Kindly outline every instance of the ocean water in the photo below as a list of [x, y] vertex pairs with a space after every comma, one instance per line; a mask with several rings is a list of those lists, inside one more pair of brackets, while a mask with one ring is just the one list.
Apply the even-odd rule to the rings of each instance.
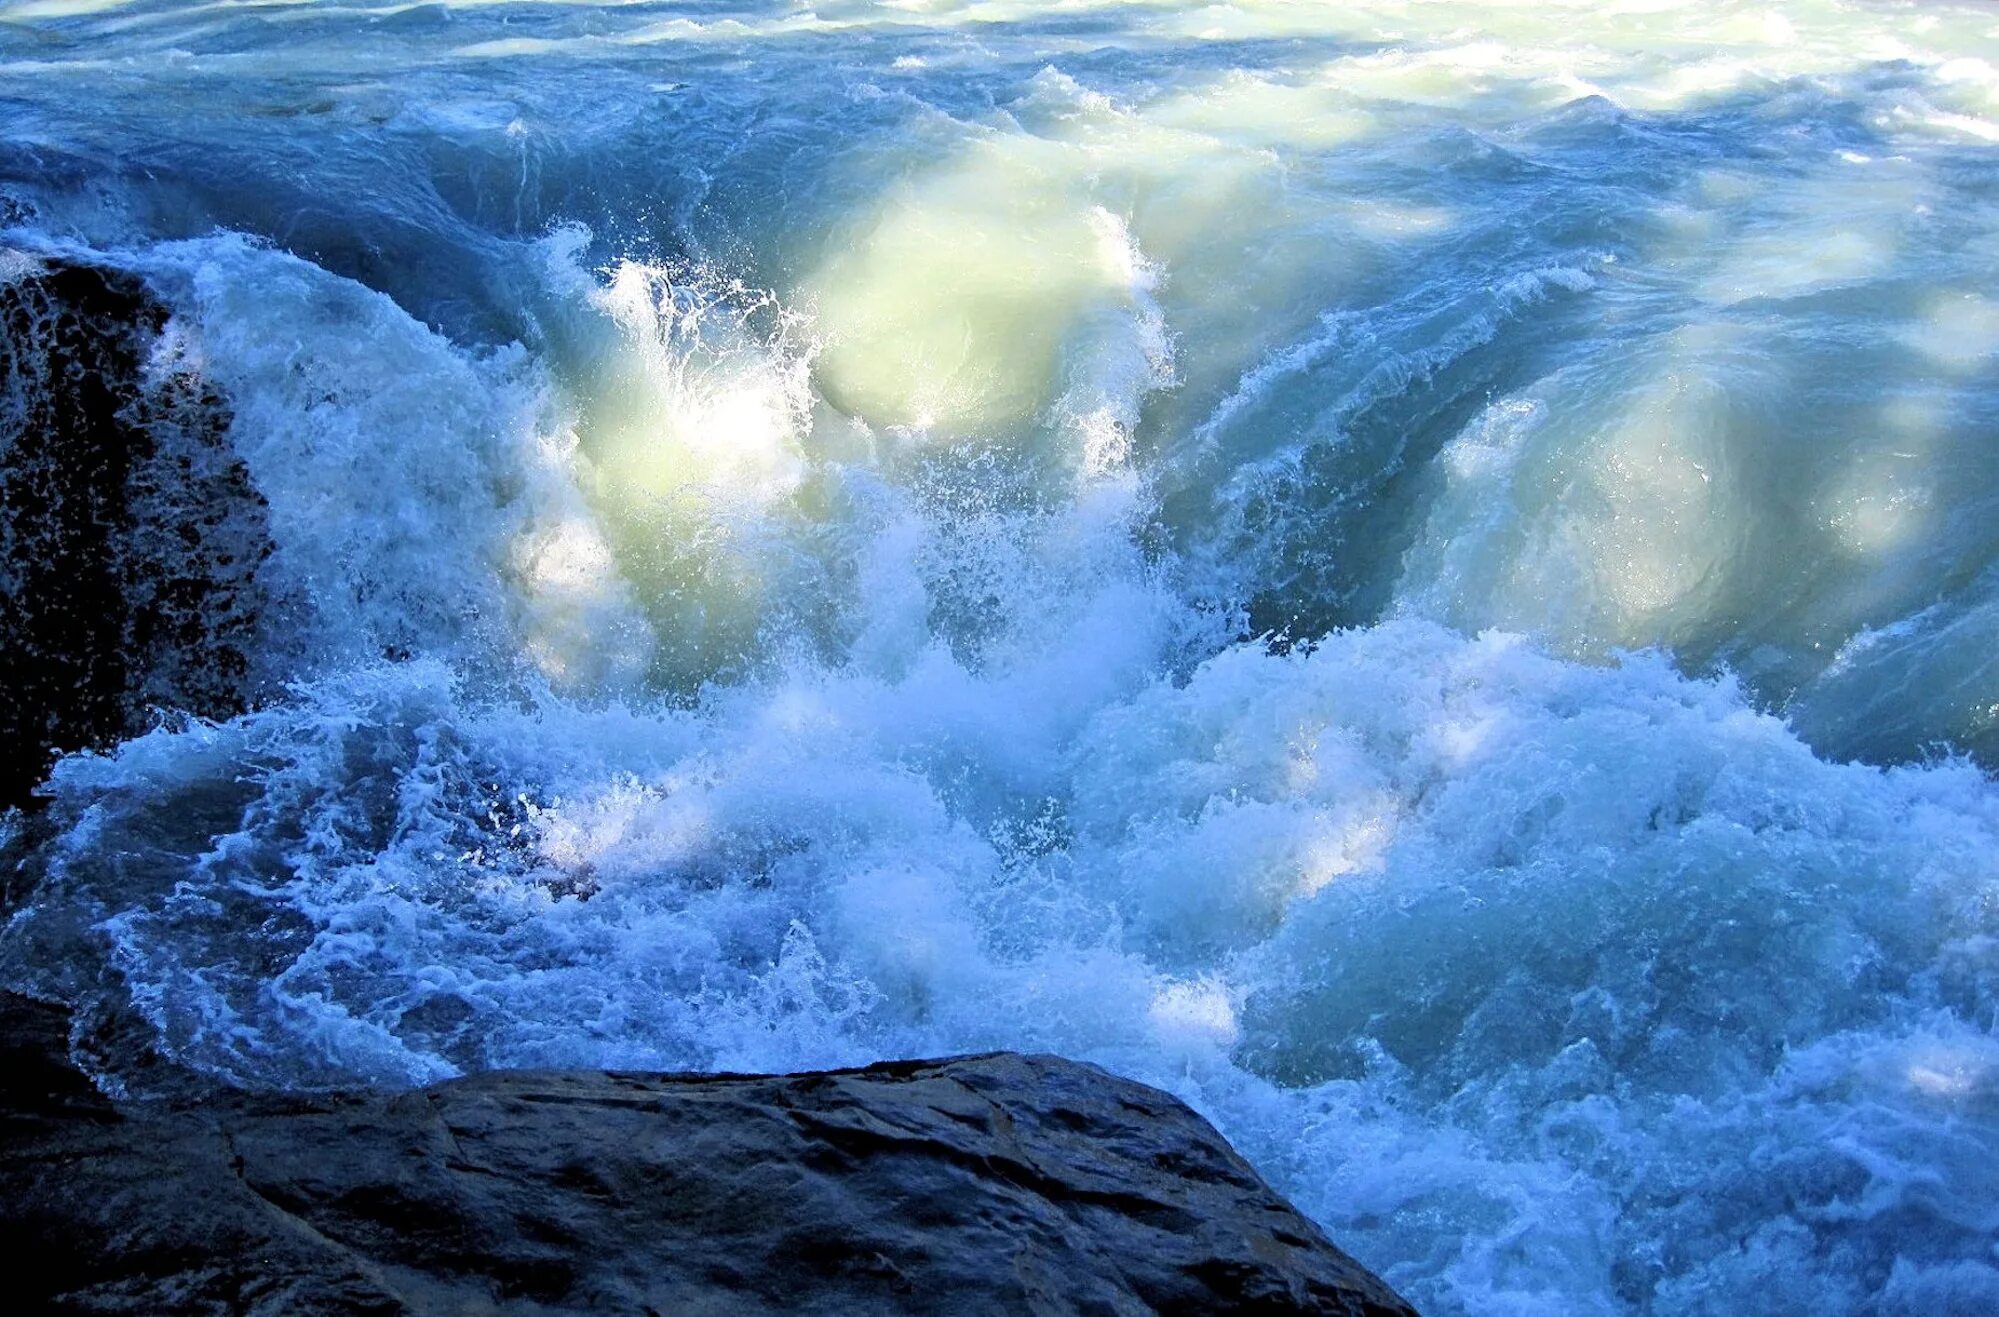
[[67, 759], [0, 839], [40, 885], [0, 938], [5, 979], [78, 1004], [105, 1085], [144, 1094], [144, 1048], [258, 1088], [422, 1083], [493, 1065], [773, 1071], [1002, 1047], [1061, 1052], [1167, 1088], [1192, 1103], [1337, 1240], [1430, 1313], [1999, 1312], [1999, 188], [1999, 10], [1983, 3], [1540, 0], [1531, 4], [1130, 0], [408, 5], [32, 0], [0, 7], [0, 205], [7, 278], [62, 257], [135, 274], [172, 312], [149, 370], [200, 378], [228, 401], [228, 443], [266, 507], [250, 713], [217, 724], [162, 707], [145, 735]]

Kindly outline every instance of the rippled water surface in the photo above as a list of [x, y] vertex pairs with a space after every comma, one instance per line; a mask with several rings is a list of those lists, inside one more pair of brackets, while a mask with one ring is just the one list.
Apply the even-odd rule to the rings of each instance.
[[[229, 401], [228, 441], [264, 502], [270, 543], [250, 714], [217, 725], [163, 713], [158, 731], [57, 765], [40, 820], [5, 825], [41, 889], [4, 935], [7, 976], [138, 1029], [179, 1060], [249, 1085], [418, 1084], [481, 1066], [556, 1065], [775, 1070], [1007, 1046], [1081, 1056], [1185, 1096], [1352, 1252], [1433, 1313], [1993, 1312], [1999, 1301], [1999, 246], [1999, 9], [1976, 3], [871, 3], [390, 6], [33, 0], [0, 8], [0, 204], [11, 273], [60, 256], [133, 272], [172, 310], [156, 370], [197, 374]], [[144, 1082], [110, 1047], [106, 1083]]]

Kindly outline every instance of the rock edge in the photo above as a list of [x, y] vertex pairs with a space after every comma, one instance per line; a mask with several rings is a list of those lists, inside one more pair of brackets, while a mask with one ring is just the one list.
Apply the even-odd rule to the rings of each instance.
[[115, 1107], [66, 1063], [67, 1021], [59, 1009], [12, 998], [0, 1051], [0, 1221], [14, 1242], [13, 1294], [32, 1310], [108, 1313], [838, 1313], [1307, 1312], [1377, 1317], [1414, 1311], [1267, 1186], [1206, 1121], [1165, 1093], [1062, 1058], [1000, 1053], [784, 1076], [634, 1074], [580, 1071], [490, 1072], [406, 1093], [356, 1092], [281, 1098], [222, 1093], [195, 1105]]

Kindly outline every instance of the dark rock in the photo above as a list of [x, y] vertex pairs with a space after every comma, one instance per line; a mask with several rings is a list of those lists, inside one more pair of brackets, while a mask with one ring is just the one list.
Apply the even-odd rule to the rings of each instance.
[[10, 992], [0, 990], [0, 1122], [5, 1124], [0, 1139], [8, 1145], [51, 1122], [118, 1119], [112, 1105], [68, 1062], [70, 1018], [66, 1010]]
[[167, 311], [134, 276], [114, 270], [0, 250], [0, 692], [0, 747], [0, 808], [26, 803], [58, 751], [101, 746], [141, 729], [152, 706], [217, 717], [241, 711], [257, 615], [255, 573], [269, 550], [262, 503], [227, 443], [228, 408], [174, 352]]
[[192, 1109], [123, 1112], [46, 1093], [46, 1073], [19, 1093], [35, 1110], [1, 1123], [0, 1220], [13, 1244], [12, 1299], [40, 1309], [106, 1313], [458, 1313], [592, 1310], [635, 1313], [876, 1312], [1016, 1313], [1279, 1312], [1404, 1315], [1412, 1310], [1268, 1188], [1204, 1121], [1163, 1093], [1058, 1058], [998, 1054], [787, 1077], [657, 1076], [587, 1072], [490, 1073], [406, 1094], [362, 1093], [279, 1100], [232, 1096]]

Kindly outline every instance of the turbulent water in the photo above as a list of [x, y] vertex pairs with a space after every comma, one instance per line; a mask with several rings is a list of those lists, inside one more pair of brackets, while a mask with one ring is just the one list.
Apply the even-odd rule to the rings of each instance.
[[7, 977], [85, 1009], [107, 1085], [144, 1088], [143, 1044], [246, 1085], [416, 1084], [491, 1065], [776, 1070], [999, 1047], [1084, 1057], [1185, 1096], [1353, 1253], [1434, 1313], [1994, 1312], [1999, 1301], [1999, 537], [1999, 10], [1977, 3], [986, 3], [315, 5], [34, 0], [0, 9], [0, 210], [10, 279], [59, 259], [130, 272], [172, 311], [149, 368], [216, 391], [267, 533], [247, 714], [218, 724], [162, 710], [149, 734], [68, 758], [3, 838], [40, 887], [4, 937]]

